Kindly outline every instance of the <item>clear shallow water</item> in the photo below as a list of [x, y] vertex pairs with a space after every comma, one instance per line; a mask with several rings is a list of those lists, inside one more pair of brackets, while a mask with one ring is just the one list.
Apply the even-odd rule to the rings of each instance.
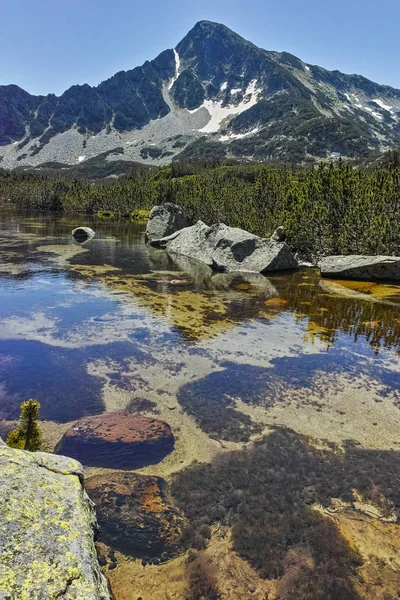
[[[85, 416], [125, 407], [131, 397], [146, 396], [164, 406], [174, 400], [212, 440], [246, 441], [272, 420], [307, 433], [343, 439], [354, 437], [370, 445], [395, 447], [400, 441], [394, 434], [398, 423], [400, 376], [400, 287], [321, 280], [315, 269], [266, 279], [262, 276], [234, 277], [224, 274], [213, 274], [206, 268], [181, 259], [174, 262], [163, 252], [146, 248], [142, 225], [93, 220], [86, 217], [66, 218], [59, 215], [23, 214], [3, 209], [0, 215], [0, 418], [7, 421], [17, 418], [20, 401], [33, 396], [42, 403], [41, 419], [64, 424]], [[82, 223], [96, 230], [96, 238], [79, 247], [71, 238], [71, 229]], [[324, 427], [319, 413], [331, 410]]]

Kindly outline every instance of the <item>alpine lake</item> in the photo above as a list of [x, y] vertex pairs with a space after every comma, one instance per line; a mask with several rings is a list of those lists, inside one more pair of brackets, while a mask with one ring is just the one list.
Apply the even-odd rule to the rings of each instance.
[[[19, 212], [7, 207], [0, 209], [0, 436], [4, 438], [18, 420], [20, 402], [32, 397], [40, 401], [44, 450], [53, 452], [63, 435], [84, 418], [126, 410], [168, 423], [174, 437], [173, 449], [158, 461], [132, 469], [115, 454], [112, 462], [100, 453], [96, 465], [84, 465], [89, 491], [98, 506], [101, 531], [97, 542], [100, 559], [116, 600], [144, 600], [212, 598], [269, 600], [290, 598], [395, 599], [400, 592], [400, 285], [322, 279], [317, 269], [308, 268], [269, 277], [253, 274], [213, 273], [206, 267], [146, 246], [145, 224], [56, 214]], [[101, 489], [114, 475], [121, 478], [115, 512]], [[77, 225], [90, 226], [96, 233], [95, 238], [79, 245], [70, 235]], [[129, 535], [135, 536], [133, 518], [141, 526], [143, 542], [129, 544]], [[156, 540], [152, 546], [146, 539], [147, 528]], [[100, 504], [107, 499], [107, 510]]]

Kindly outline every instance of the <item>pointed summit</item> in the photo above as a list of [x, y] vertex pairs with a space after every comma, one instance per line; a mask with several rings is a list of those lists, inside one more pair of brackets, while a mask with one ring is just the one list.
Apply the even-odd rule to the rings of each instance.
[[203, 20], [198, 22], [194, 26], [177, 46], [178, 53], [184, 53], [189, 52], [193, 55], [196, 53], [204, 51], [207, 48], [221, 46], [226, 49], [230, 47], [241, 46], [245, 45], [258, 50], [258, 48], [224, 25], [222, 24]]
[[202, 80], [208, 80], [218, 85], [231, 74], [235, 77], [237, 68], [232, 70], [233, 65], [240, 65], [246, 69], [245, 65], [250, 58], [254, 63], [266, 61], [267, 53], [246, 40], [222, 24], [204, 20], [198, 22], [181, 41], [176, 48], [181, 60], [182, 67], [188, 69]]

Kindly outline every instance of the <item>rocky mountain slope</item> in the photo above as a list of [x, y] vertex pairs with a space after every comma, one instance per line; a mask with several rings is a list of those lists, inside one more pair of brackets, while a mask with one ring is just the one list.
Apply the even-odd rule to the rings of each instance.
[[173, 50], [166, 50], [155, 59], [127, 72], [121, 71], [95, 88], [85, 84], [73, 86], [61, 95], [33, 96], [15, 85], [0, 86], [0, 167], [34, 166], [55, 162], [67, 165], [76, 165], [100, 155], [105, 163], [124, 160], [160, 165], [176, 157], [219, 156], [245, 157], [257, 160], [307, 161], [337, 153], [353, 158], [364, 157], [399, 146], [400, 137], [400, 90], [377, 84], [359, 75], [348, 75], [306, 64], [292, 54], [267, 51], [255, 46], [221, 24], [200, 21]]

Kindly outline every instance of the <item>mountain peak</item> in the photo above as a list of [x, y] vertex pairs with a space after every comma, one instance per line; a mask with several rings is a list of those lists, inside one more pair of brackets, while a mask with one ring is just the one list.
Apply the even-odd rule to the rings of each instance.
[[131, 70], [118, 73], [95, 88], [85, 85], [73, 86], [61, 96], [32, 96], [16, 86], [0, 86], [0, 159], [2, 167], [31, 166], [62, 160], [69, 164], [78, 164], [84, 156], [88, 159], [117, 149], [128, 160], [159, 164], [179, 155], [185, 159], [204, 154], [263, 160], [286, 160], [304, 162], [339, 152], [345, 156], [357, 158], [400, 144], [400, 91], [373, 83], [360, 76], [351, 76], [307, 64], [287, 52], [270, 52], [257, 47], [221, 23], [200, 19], [175, 48], [161, 53], [157, 58]]
[[239, 35], [223, 24], [205, 20], [201, 20], [194, 25], [194, 26], [177, 46], [180, 47], [189, 47], [194, 43], [197, 47], [199, 43], [205, 43], [210, 41], [231, 45], [250, 44]]

